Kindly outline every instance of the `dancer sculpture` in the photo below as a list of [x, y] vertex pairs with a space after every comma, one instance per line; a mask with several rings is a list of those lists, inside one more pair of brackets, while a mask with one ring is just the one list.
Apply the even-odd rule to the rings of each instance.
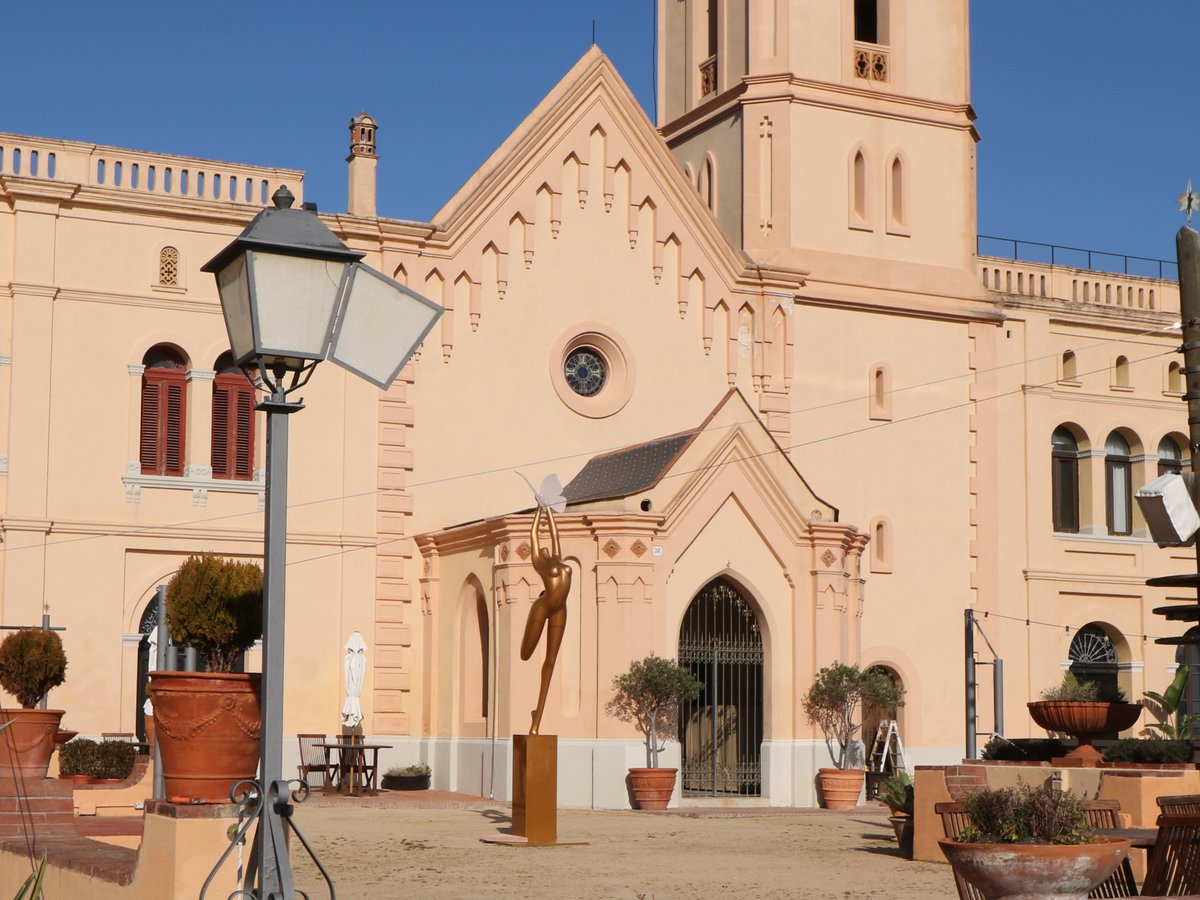
[[[521, 646], [521, 660], [528, 661], [538, 645], [544, 628], [547, 636], [546, 655], [542, 666], [538, 702], [532, 713], [531, 735], [538, 734], [551, 679], [565, 630], [567, 614], [566, 602], [570, 590], [572, 573], [568, 564], [563, 561], [557, 528], [552, 509], [539, 503], [531, 530], [532, 564], [542, 579], [545, 587], [530, 609]], [[551, 548], [540, 547], [539, 534], [543, 507], [546, 513], [551, 539]]]

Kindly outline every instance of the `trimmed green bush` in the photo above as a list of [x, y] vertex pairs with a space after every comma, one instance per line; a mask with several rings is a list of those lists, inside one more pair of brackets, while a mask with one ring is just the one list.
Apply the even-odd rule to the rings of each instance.
[[59, 770], [61, 774], [70, 775], [92, 775], [98, 746], [97, 742], [87, 738], [75, 738], [59, 747]]
[[29, 709], [36, 708], [45, 694], [52, 688], [62, 684], [65, 678], [67, 663], [61, 640], [57, 634], [50, 630], [30, 628], [11, 632], [0, 644], [0, 686], [15, 696], [22, 707]]
[[1113, 742], [1104, 752], [1104, 761], [1109, 762], [1146, 763], [1190, 763], [1192, 754], [1190, 742], [1184, 740], [1167, 740], [1159, 738], [1124, 738]]
[[135, 764], [136, 749], [134, 745], [126, 741], [104, 741], [97, 745], [92, 770], [89, 774], [98, 779], [125, 779], [129, 777]]
[[232, 672], [240, 655], [261, 637], [263, 625], [263, 572], [257, 564], [232, 562], [212, 554], [188, 557], [167, 586], [167, 617], [171, 640], [178, 645], [189, 645], [204, 653], [209, 672]]
[[1063, 741], [1056, 739], [1009, 739], [993, 736], [982, 749], [980, 755], [983, 760], [1025, 761], [1047, 762], [1054, 758], [1065, 756], [1070, 748]]

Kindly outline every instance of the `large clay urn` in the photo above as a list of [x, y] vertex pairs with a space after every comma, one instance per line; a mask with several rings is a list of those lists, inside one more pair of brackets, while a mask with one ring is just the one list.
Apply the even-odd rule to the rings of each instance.
[[155, 726], [167, 799], [176, 802], [231, 802], [230, 791], [236, 782], [255, 778], [259, 760], [261, 703], [261, 674], [200, 673], [155, 671], [150, 674]]
[[636, 808], [643, 810], [666, 810], [673, 794], [677, 776], [677, 768], [630, 768], [628, 777], [631, 792]]
[[1098, 735], [1125, 730], [1133, 726], [1144, 708], [1139, 704], [1122, 702], [1094, 701], [1035, 701], [1027, 704], [1031, 716], [1036, 724], [1049, 731], [1067, 734], [1077, 739], [1080, 745], [1060, 760], [1055, 760], [1058, 764], [1093, 766], [1101, 760], [1101, 754], [1092, 745], [1092, 740]]
[[818, 774], [822, 806], [827, 809], [849, 809], [857, 807], [859, 798], [865, 781], [865, 769], [820, 768]]
[[1075, 845], [962, 843], [941, 838], [939, 844], [954, 870], [979, 890], [987, 900], [1082, 900], [1114, 871], [1128, 853], [1131, 843], [1127, 840], [1109, 838], [1096, 843]]
[[0, 733], [0, 777], [20, 778], [27, 782], [46, 778], [49, 762], [56, 746], [56, 736], [65, 711], [61, 710], [13, 708], [0, 711], [0, 723], [12, 723]]

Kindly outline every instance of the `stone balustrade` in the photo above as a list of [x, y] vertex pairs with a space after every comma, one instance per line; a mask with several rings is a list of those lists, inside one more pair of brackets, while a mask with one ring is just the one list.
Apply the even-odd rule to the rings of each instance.
[[977, 258], [977, 271], [984, 288], [1006, 295], [1064, 301], [1080, 304], [1172, 313], [1178, 314], [1180, 306], [1178, 282], [1172, 280], [1105, 272], [1036, 262], [982, 256]]
[[92, 187], [222, 203], [265, 206], [279, 185], [286, 184], [300, 203], [303, 199], [303, 173], [296, 170], [260, 167], [74, 142], [39, 138], [0, 132], [0, 177], [9, 176], [43, 179]]

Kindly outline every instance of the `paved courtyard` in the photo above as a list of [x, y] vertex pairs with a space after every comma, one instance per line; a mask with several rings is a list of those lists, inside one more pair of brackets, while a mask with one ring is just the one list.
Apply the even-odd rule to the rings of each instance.
[[[500, 834], [509, 826], [509, 805], [467, 797], [426, 792], [406, 797], [387, 795], [359, 800], [317, 797], [296, 809], [298, 824], [334, 877], [339, 898], [615, 898], [655, 900], [725, 896], [753, 898], [897, 898], [956, 898], [950, 867], [900, 859], [884, 809], [872, 807], [845, 814], [808, 810], [762, 810], [734, 815], [718, 810], [683, 810], [665, 814], [560, 810], [559, 839], [586, 842], [586, 846], [518, 849], [486, 844], [479, 839]], [[293, 853], [300, 885], [321, 897], [314, 869], [301, 860], [303, 850], [295, 845]]]

